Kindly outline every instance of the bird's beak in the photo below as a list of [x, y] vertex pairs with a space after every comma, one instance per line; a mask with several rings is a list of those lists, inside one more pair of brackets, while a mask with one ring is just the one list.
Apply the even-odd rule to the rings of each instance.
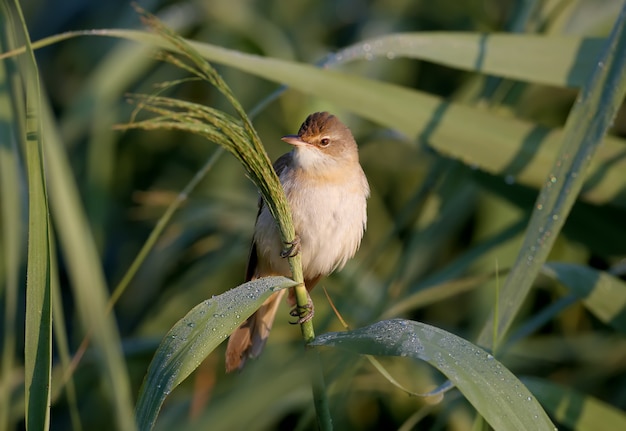
[[281, 138], [281, 140], [291, 145], [298, 146], [304, 145], [308, 145], [308, 143], [301, 139], [301, 137], [297, 135], [286, 135]]

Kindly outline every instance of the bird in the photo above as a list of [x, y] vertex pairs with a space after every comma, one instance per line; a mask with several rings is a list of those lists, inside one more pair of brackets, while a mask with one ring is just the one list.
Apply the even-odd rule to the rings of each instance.
[[[370, 194], [370, 187], [359, 161], [358, 146], [349, 128], [335, 116], [327, 112], [317, 112], [308, 116], [295, 135], [287, 135], [280, 139], [293, 146], [292, 150], [278, 158], [273, 166], [282, 186], [291, 210], [296, 236], [295, 241], [286, 248], [281, 239], [277, 225], [266, 205], [260, 200], [246, 274], [246, 281], [277, 275], [292, 277], [287, 257], [300, 253], [305, 286], [309, 293], [320, 279], [341, 268], [354, 256], [360, 246], [367, 225], [367, 200]], [[251, 317], [244, 322], [231, 334], [227, 345], [225, 363], [227, 372], [241, 370], [249, 358], [255, 358], [260, 355], [268, 337], [285, 290], [281, 290], [272, 294]], [[309, 300], [309, 310], [292, 309], [292, 314], [301, 318], [296, 323], [301, 323], [311, 318], [314, 312], [313, 303]], [[289, 304], [295, 307], [295, 296], [292, 288], [288, 300]]]

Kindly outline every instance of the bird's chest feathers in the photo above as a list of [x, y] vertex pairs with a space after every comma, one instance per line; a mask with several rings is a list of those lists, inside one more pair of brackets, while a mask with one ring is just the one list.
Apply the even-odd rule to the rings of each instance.
[[323, 178], [307, 178], [302, 176], [296, 181], [287, 180], [284, 184], [286, 196], [291, 207], [296, 231], [304, 233], [309, 232], [324, 236], [325, 232], [335, 230], [343, 218], [343, 214], [349, 205], [346, 201], [349, 197], [349, 193], [341, 183]]
[[354, 255], [362, 238], [366, 216], [365, 198], [360, 177], [347, 177], [343, 170], [325, 170], [324, 174], [312, 173], [301, 170], [295, 170], [280, 177], [291, 209], [295, 230], [300, 237], [302, 258], [305, 271], [327, 273], [342, 265]]

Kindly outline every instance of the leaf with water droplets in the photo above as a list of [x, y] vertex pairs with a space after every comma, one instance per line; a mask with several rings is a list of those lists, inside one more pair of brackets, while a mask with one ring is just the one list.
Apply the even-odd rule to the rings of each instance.
[[[423, 60], [464, 70], [473, 71], [524, 81], [564, 87], [580, 87], [596, 64], [597, 56], [604, 39], [568, 35], [502, 34], [488, 34], [465, 32], [436, 32], [397, 33], [386, 35], [355, 43], [328, 57], [322, 65], [326, 67], [361, 59], [372, 60], [377, 57], [392, 59], [405, 57]], [[572, 62], [576, 62], [576, 67], [572, 67]]]
[[255, 311], [272, 294], [278, 290], [295, 286], [296, 282], [284, 277], [266, 277], [243, 284], [220, 295], [207, 299], [192, 309], [187, 315], [177, 322], [163, 339], [157, 350], [149, 368], [140, 392], [136, 411], [137, 423], [140, 430], [149, 430], [153, 427], [162, 404], [171, 391], [191, 374], [199, 365], [226, 337]]
[[331, 346], [362, 354], [410, 357], [427, 361], [450, 379], [476, 409], [494, 429], [519, 430], [554, 430], [555, 428], [541, 406], [523, 384], [505, 367], [490, 354], [471, 343], [453, 334], [432, 326], [409, 320], [393, 319], [376, 323], [367, 327], [351, 331], [324, 334], [316, 338], [311, 344], [317, 346]]

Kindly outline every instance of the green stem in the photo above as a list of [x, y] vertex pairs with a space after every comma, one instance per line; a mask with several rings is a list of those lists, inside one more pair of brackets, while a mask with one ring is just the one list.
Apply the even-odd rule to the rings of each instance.
[[[312, 363], [314, 363], [312, 375], [312, 385], [313, 397], [319, 429], [323, 431], [329, 431], [333, 429], [332, 420], [330, 413], [324, 378], [318, 350], [307, 349], [307, 354]], [[293, 280], [299, 283], [294, 289], [295, 290], [296, 304], [299, 309], [307, 306], [309, 301], [309, 296], [305, 285], [302, 271], [301, 258], [299, 254], [289, 258], [289, 262], [292, 273]], [[301, 331], [305, 344], [309, 343], [315, 338], [315, 334], [313, 324], [313, 318], [301, 324]], [[293, 225], [290, 221], [279, 219], [280, 228], [283, 236], [287, 236], [285, 233], [288, 225], [293, 233]], [[287, 242], [295, 240], [295, 231]]]

